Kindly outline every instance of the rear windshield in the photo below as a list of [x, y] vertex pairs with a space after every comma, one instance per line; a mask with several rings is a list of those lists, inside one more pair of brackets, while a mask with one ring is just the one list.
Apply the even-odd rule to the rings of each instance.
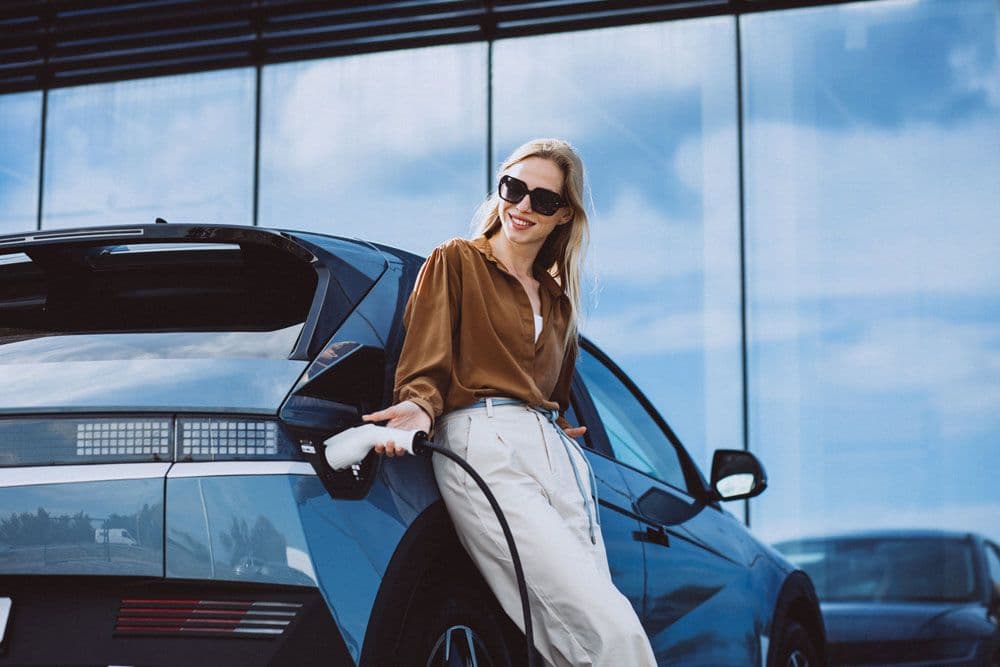
[[805, 571], [813, 581], [819, 598], [824, 601], [913, 602], [955, 602], [973, 600], [976, 596], [976, 582], [971, 542], [955, 538], [862, 538], [793, 541], [775, 545], [790, 561]]
[[317, 287], [317, 275], [309, 263], [273, 248], [232, 244], [166, 244], [125, 246], [49, 246], [0, 255], [0, 364], [150, 358], [287, 358], [295, 346], [309, 312]]

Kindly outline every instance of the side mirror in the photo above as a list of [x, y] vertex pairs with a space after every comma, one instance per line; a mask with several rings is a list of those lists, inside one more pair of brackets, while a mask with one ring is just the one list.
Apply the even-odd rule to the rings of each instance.
[[763, 466], [753, 454], [742, 450], [715, 450], [713, 457], [709, 498], [713, 501], [720, 500], [727, 501], [755, 497], [767, 489], [767, 478]]

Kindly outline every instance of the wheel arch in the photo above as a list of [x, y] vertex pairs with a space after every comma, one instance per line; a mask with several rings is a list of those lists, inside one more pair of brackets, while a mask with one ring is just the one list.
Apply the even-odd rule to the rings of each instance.
[[485, 589], [486, 584], [459, 542], [450, 518], [442, 501], [438, 500], [430, 505], [413, 521], [397, 547], [387, 567], [374, 602], [359, 661], [359, 667], [395, 664], [397, 649], [408, 614], [417, 609], [421, 587], [428, 582], [459, 578], [470, 583], [481, 583]]
[[770, 632], [771, 641], [769, 646], [766, 664], [770, 667], [776, 667], [779, 633], [784, 624], [790, 621], [795, 621], [802, 625], [816, 642], [816, 649], [820, 658], [821, 667], [827, 666], [825, 625], [823, 621], [818, 599], [811, 581], [807, 575], [799, 569], [790, 573], [785, 580], [780, 591], [771, 623]]

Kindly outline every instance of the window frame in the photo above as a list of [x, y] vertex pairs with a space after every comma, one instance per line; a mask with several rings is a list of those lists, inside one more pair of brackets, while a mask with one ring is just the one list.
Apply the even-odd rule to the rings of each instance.
[[990, 563], [990, 553], [1000, 566], [1000, 547], [989, 540], [984, 540], [984, 557], [987, 582], [988, 580], [991, 584], [1000, 585], [1000, 571], [998, 571], [998, 579], [994, 580], [992, 574]]
[[587, 426], [586, 439], [590, 450], [612, 461], [616, 464], [634, 471], [687, 496], [697, 499], [703, 499], [707, 496], [708, 483], [677, 436], [645, 395], [621, 368], [605, 353], [588, 339], [580, 336], [580, 354], [589, 353], [613, 375], [638, 402], [664, 435], [665, 443], [672, 447], [678, 456], [687, 487], [682, 489], [667, 481], [615, 458], [606, 430], [580, 371], [578, 358], [572, 389], [574, 409], [583, 426]]

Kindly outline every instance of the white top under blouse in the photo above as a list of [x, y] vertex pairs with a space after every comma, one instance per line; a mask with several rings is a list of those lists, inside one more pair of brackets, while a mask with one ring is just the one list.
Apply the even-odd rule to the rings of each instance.
[[534, 315], [534, 319], [535, 341], [536, 341], [540, 334], [542, 327], [543, 319], [541, 315]]

